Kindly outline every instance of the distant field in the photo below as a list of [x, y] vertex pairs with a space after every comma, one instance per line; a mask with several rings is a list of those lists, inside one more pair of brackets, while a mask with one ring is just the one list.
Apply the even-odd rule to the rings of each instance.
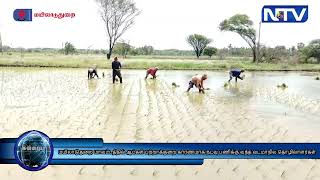
[[[251, 63], [251, 58], [235, 57], [228, 57], [224, 60], [220, 60], [215, 57], [209, 59], [205, 58], [198, 60], [192, 57], [159, 56], [135, 56], [133, 57], [129, 57], [125, 59], [120, 58], [120, 60], [123, 64], [123, 68], [128, 69], [145, 69], [149, 67], [156, 66], [161, 69], [174, 70], [224, 70], [232, 68], [242, 68], [253, 71], [320, 71], [320, 64], [294, 64], [280, 63], [276, 64], [266, 63]], [[86, 68], [95, 64], [100, 68], [111, 68], [111, 61], [106, 59], [106, 57], [102, 55], [69, 55], [69, 56], [57, 54], [33, 53], [26, 53], [22, 55], [19, 53], [14, 53], [10, 55], [6, 53], [0, 56], [0, 66], [42, 67], [72, 68]]]

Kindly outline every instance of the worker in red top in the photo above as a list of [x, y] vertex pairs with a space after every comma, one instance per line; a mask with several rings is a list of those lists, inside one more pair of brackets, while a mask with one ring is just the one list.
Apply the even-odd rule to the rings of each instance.
[[157, 67], [152, 67], [147, 70], [145, 79], [147, 79], [147, 78], [149, 74], [153, 76], [152, 78], [155, 79], [156, 77], [156, 73], [159, 68]]

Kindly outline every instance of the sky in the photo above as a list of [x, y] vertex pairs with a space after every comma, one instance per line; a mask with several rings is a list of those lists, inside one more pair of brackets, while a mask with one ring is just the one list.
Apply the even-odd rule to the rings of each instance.
[[[146, 45], [150, 45], [157, 49], [177, 49], [190, 50], [193, 48], [187, 44], [186, 39], [187, 36], [195, 33], [205, 35], [214, 41], [209, 45], [220, 48], [227, 47], [230, 43], [234, 47], [248, 47], [238, 34], [230, 32], [220, 32], [218, 28], [220, 22], [236, 14], [247, 14], [254, 23], [254, 27], [257, 31], [261, 20], [261, 10], [264, 5], [309, 5], [309, 20], [305, 23], [263, 23], [261, 26], [261, 43], [271, 47], [278, 45], [283, 45], [290, 47], [300, 42], [307, 43], [314, 39], [320, 38], [320, 0], [225, 0], [221, 1], [211, 0], [134, 0], [141, 13], [136, 19], [135, 23], [121, 38], [137, 48]], [[97, 3], [93, 0], [0, 0], [0, 30], [3, 44], [14, 47], [37, 48], [35, 47], [61, 48], [63, 42], [69, 41], [74, 44], [76, 48], [107, 49], [107, 37], [103, 22], [99, 14]], [[16, 22], [13, 18], [13, 10], [22, 8], [33, 9], [33, 13], [40, 12], [56, 13], [65, 12], [71, 12], [77, 15], [73, 18], [56, 19], [54, 18], [33, 18], [33, 22]]]

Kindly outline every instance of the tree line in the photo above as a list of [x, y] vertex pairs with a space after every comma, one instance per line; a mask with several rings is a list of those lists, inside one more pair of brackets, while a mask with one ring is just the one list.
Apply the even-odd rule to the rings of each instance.
[[[319, 63], [320, 47], [320, 40], [314, 40], [307, 45], [303, 43], [299, 43], [295, 46], [290, 47], [280, 46], [272, 47], [268, 47], [262, 44], [260, 45], [259, 62], [275, 63], [288, 60], [289, 59], [297, 61], [295, 62], [308, 63]], [[192, 56], [197, 57], [196, 51], [192, 50], [180, 50], [176, 49], [156, 50], [153, 46], [147, 45], [140, 47], [135, 47], [126, 42], [123, 41], [116, 44], [114, 48], [114, 53], [119, 56], [125, 58], [128, 56], [157, 56], [159, 59], [159, 56], [171, 56], [192, 57]], [[12, 52], [27, 53], [39, 53], [60, 54], [69, 55], [78, 54], [107, 55], [108, 51], [104, 49], [78, 49], [70, 42], [65, 42], [63, 49], [55, 48], [12, 48], [5, 45], [1, 48], [4, 53], [11, 54]], [[252, 49], [243, 47], [234, 47], [230, 43], [228, 47], [219, 49], [209, 46], [206, 47], [201, 55], [207, 58], [214, 56], [214, 59], [223, 60], [229, 57], [237, 57], [252, 58]]]
[[[136, 48], [131, 46], [129, 42], [120, 41], [121, 36], [134, 24], [135, 19], [141, 12], [136, 6], [135, 2], [131, 0], [95, 0], [99, 7], [100, 16], [104, 23], [107, 36], [108, 36], [107, 46], [108, 50], [82, 50], [84, 49], [77, 50], [72, 43], [69, 42], [65, 43], [63, 49], [57, 50], [67, 55], [78, 53], [85, 53], [106, 54], [108, 60], [113, 53], [119, 54], [125, 57], [128, 55], [173, 55], [195, 55], [198, 59], [203, 55], [207, 56], [210, 58], [215, 55], [222, 59], [227, 56], [248, 56], [252, 57], [252, 62], [258, 63], [261, 62], [274, 62], [282, 60], [284, 58], [293, 57], [305, 63], [308, 62], [315, 62], [320, 63], [320, 39], [316, 39], [312, 41], [307, 45], [301, 43], [294, 47], [287, 48], [283, 46], [279, 46], [272, 48], [262, 45], [257, 42], [257, 33], [253, 26], [253, 22], [246, 14], [237, 14], [229, 18], [222, 21], [219, 25], [219, 30], [223, 32], [232, 32], [237, 34], [248, 44], [248, 48], [234, 48], [230, 45], [228, 48], [218, 49], [210, 45], [213, 41], [212, 39], [200, 34], [192, 34], [186, 37], [186, 42], [193, 48], [193, 52], [177, 50], [155, 50], [152, 46], [144, 45], [146, 46]], [[0, 52], [4, 51], [8, 47], [2, 46], [0, 34]], [[28, 49], [28, 51], [33, 51], [32, 49]], [[35, 49], [33, 50], [37, 51], [40, 49]], [[22, 52], [22, 47], [20, 51]]]
[[[96, 0], [100, 8], [100, 13], [101, 17], [104, 22], [109, 39], [108, 43], [109, 47], [107, 57], [109, 60], [114, 48], [116, 52], [121, 53], [124, 57], [128, 54], [136, 55], [138, 54], [149, 55], [153, 53], [154, 49], [148, 45], [141, 48], [130, 48], [129, 44], [124, 42], [118, 43], [116, 42], [121, 36], [126, 31], [133, 25], [135, 19], [141, 12], [136, 6], [136, 4], [131, 0]], [[248, 45], [251, 52], [252, 62], [270, 62], [289, 54], [283, 53], [289, 51], [290, 56], [297, 55], [304, 60], [304, 62], [308, 62], [309, 59], [316, 59], [316, 61], [320, 63], [320, 59], [319, 40], [315, 40], [306, 46], [297, 51], [292, 49], [287, 51], [286, 48], [281, 47], [269, 48], [260, 45], [257, 41], [257, 35], [256, 31], [253, 27], [253, 22], [246, 14], [237, 14], [222, 21], [219, 25], [220, 31], [237, 33]], [[218, 49], [209, 45], [213, 40], [197, 33], [187, 36], [186, 41], [192, 47], [197, 58], [199, 59], [201, 55], [208, 55], [210, 58], [218, 53], [221, 58], [223, 57], [225, 51], [218, 51]]]

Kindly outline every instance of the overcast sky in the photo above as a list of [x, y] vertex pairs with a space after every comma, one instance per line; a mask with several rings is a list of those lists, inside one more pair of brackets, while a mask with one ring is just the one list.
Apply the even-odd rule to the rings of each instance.
[[[313, 39], [320, 38], [320, 0], [224, 0], [220, 1], [210, 0], [135, 0], [137, 7], [142, 11], [141, 15], [137, 17], [135, 24], [124, 35], [122, 39], [129, 41], [134, 46], [152, 45], [157, 49], [192, 49], [186, 42], [186, 36], [190, 34], [197, 33], [204, 35], [214, 40], [211, 45], [219, 48], [226, 47], [231, 44], [235, 47], [248, 46], [237, 34], [229, 32], [220, 32], [218, 28], [219, 23], [226, 18], [238, 13], [246, 13], [253, 21], [257, 30], [261, 16], [261, 10], [264, 5], [309, 5], [309, 18], [306, 23], [286, 24], [262, 24], [261, 37], [261, 42], [269, 46], [281, 45], [290, 46], [295, 45], [299, 42], [307, 43]], [[105, 32], [104, 25], [99, 15], [97, 6], [94, 0], [0, 0], [0, 30], [2, 37], [3, 44], [15, 47], [24, 47], [28, 48], [37, 47], [43, 47], [60, 48], [63, 42], [70, 41], [78, 48], [86, 48], [92, 45], [93, 49], [107, 48], [107, 37]], [[17, 22], [13, 20], [13, 11], [20, 8], [29, 8], [33, 9], [33, 13], [38, 12], [48, 12], [52, 13], [67, 12], [72, 12], [76, 13], [76, 17], [72, 19], [68, 18], [61, 19], [47, 18], [33, 18], [33, 22]]]

